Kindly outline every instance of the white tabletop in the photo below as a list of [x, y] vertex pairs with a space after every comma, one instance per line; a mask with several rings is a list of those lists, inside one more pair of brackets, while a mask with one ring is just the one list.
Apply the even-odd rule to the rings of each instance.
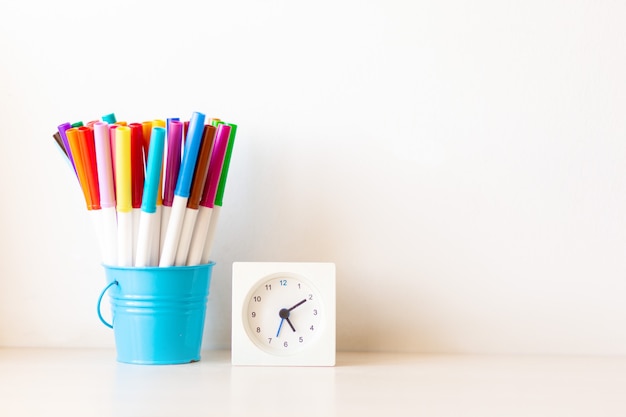
[[336, 367], [319, 368], [232, 367], [228, 351], [205, 351], [200, 362], [183, 365], [155, 366], [128, 365], [115, 362], [115, 350], [100, 349], [32, 349], [0, 348], [0, 415], [4, 417], [21, 416], [210, 416], [451, 416], [458, 417], [567, 416], [626, 416], [626, 357], [510, 356], [425, 355], [357, 353], [338, 353]]

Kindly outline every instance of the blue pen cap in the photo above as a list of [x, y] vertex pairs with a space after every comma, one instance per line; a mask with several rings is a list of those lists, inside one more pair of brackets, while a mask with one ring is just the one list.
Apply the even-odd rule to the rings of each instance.
[[156, 213], [156, 203], [161, 174], [165, 140], [165, 128], [159, 127], [153, 127], [151, 135], [146, 171], [146, 175], [141, 209], [146, 213]]
[[191, 185], [203, 132], [205, 119], [205, 115], [198, 112], [194, 112], [190, 120], [186, 138], [184, 151], [175, 191], [175, 195], [186, 198], [188, 198], [190, 194]]

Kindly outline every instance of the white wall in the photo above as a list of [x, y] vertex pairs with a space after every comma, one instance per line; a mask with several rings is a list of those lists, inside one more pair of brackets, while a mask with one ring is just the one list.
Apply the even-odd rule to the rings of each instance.
[[626, 354], [626, 42], [626, 6], [623, 2], [559, 1], [478, 2], [336, 1], [133, 2], [125, 1], [91, 2], [3, 2], [0, 6], [0, 189], [3, 195], [0, 211], [0, 346], [113, 346], [113, 333], [98, 322], [94, 305], [105, 280], [92, 230], [72, 174], [55, 149], [51, 136], [60, 122], [93, 119], [112, 111], [127, 121], [190, 115], [195, 109], [240, 125], [215, 252], [216, 260], [204, 347], [228, 348], [230, 341], [230, 266], [233, 261], [334, 261], [338, 272], [338, 348], [342, 350], [507, 353]]

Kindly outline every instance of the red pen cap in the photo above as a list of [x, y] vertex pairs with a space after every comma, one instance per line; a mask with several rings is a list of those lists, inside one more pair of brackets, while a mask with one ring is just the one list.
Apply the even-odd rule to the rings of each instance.
[[145, 174], [144, 169], [144, 164], [143, 147], [144, 143], [143, 134], [143, 127], [141, 123], [129, 123], [131, 138], [131, 177], [132, 207], [136, 209], [141, 208]]
[[91, 209], [101, 209], [96, 157], [94, 137], [93, 128], [84, 126], [78, 128], [78, 138], [81, 144], [80, 149], [85, 171], [91, 203]]
[[144, 121], [143, 123], [142, 121], [143, 145], [144, 165], [147, 165], [148, 154], [150, 145], [150, 141], [152, 129], [152, 122], [150, 121]]

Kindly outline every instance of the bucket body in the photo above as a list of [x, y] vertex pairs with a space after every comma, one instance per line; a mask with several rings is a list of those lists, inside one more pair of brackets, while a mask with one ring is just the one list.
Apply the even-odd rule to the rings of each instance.
[[138, 364], [177, 364], [199, 361], [212, 268], [214, 263], [195, 266], [159, 267], [123, 267], [105, 266], [112, 316], [112, 325], [102, 321], [113, 328], [118, 362]]

